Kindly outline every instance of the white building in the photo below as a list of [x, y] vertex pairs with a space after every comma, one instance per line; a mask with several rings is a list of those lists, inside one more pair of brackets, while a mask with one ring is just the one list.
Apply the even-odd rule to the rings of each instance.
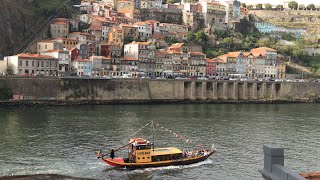
[[138, 28], [138, 33], [139, 33], [138, 35], [139, 39], [143, 39], [142, 40], [146, 39], [152, 35], [152, 27], [150, 23], [146, 22], [137, 22], [132, 25]]
[[91, 61], [87, 59], [77, 59], [72, 62], [72, 65], [73, 67], [76, 71], [77, 75], [81, 77], [86, 76], [90, 76], [91, 78], [92, 74], [92, 61]]
[[42, 55], [36, 54], [17, 54], [19, 55], [12, 56], [8, 56], [7, 58], [8, 64], [12, 69], [14, 74], [21, 75], [38, 75], [36, 74], [50, 75], [57, 76], [58, 74], [59, 63], [58, 59], [51, 56]]
[[41, 55], [44, 55], [51, 56], [58, 59], [59, 61], [59, 74], [62, 74], [68, 71], [69, 71], [71, 63], [71, 56], [69, 51], [62, 51], [56, 50], [52, 50], [50, 51], [42, 52]]

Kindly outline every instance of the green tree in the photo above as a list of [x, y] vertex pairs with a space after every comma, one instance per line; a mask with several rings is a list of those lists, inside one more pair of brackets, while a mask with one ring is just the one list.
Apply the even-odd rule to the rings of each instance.
[[277, 5], [276, 8], [278, 10], [282, 10], [283, 9], [283, 5]]
[[177, 43], [178, 42], [175, 36], [166, 36], [165, 38], [165, 42], [171, 45], [172, 44]]
[[246, 3], [241, 3], [241, 6], [245, 8], [247, 7]]
[[207, 35], [203, 32], [205, 31], [199, 31], [195, 33], [195, 40], [199, 43], [207, 43], [208, 39]]
[[315, 9], [315, 5], [313, 4], [309, 4], [306, 8], [309, 10], [311, 10]]
[[186, 39], [187, 37], [187, 42], [191, 43], [195, 41], [195, 36], [194, 32], [190, 31], [188, 31], [187, 34]]
[[268, 4], [265, 4], [265, 9], [268, 10], [272, 10], [272, 5], [270, 3], [266, 3]]
[[259, 39], [257, 42], [257, 45], [260, 47], [269, 47], [270, 45], [270, 39], [266, 38], [261, 38], [263, 39]]
[[319, 64], [315, 64], [311, 66], [311, 69], [313, 73], [315, 73], [319, 71], [320, 67], [320, 65]]
[[263, 5], [261, 4], [257, 4], [256, 7], [257, 10], [263, 10]]
[[14, 73], [13, 67], [11, 65], [8, 65], [7, 69], [6, 67], [6, 74], [11, 75], [15, 74]]
[[291, 9], [297, 9], [298, 7], [298, 3], [294, 1], [291, 1], [288, 3], [288, 7]]
[[282, 35], [282, 39], [289, 41], [295, 41], [296, 39], [295, 35], [292, 33], [286, 33]]
[[181, 1], [179, 0], [167, 0], [167, 3], [170, 4], [176, 3]]
[[248, 4], [247, 9], [252, 10], [253, 9], [253, 5], [249, 5]]

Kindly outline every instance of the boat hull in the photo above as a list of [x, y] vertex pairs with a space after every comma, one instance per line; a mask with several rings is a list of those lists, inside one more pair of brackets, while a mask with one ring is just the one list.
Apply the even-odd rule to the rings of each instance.
[[172, 166], [187, 165], [197, 163], [205, 160], [215, 152], [213, 151], [214, 152], [210, 152], [209, 154], [205, 156], [201, 156], [190, 158], [184, 158], [179, 160], [161, 161], [146, 163], [126, 163], [120, 160], [108, 158], [103, 158], [104, 161], [108, 164], [112, 166], [125, 168], [130, 169], [148, 168], [155, 167]]

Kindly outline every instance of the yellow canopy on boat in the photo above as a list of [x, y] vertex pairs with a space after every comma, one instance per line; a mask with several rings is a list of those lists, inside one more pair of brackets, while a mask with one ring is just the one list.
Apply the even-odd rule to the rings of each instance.
[[183, 152], [181, 150], [174, 147], [168, 147], [166, 148], [155, 148], [153, 152], [153, 150], [151, 150], [151, 156], [167, 155], [172, 154], [178, 154]]

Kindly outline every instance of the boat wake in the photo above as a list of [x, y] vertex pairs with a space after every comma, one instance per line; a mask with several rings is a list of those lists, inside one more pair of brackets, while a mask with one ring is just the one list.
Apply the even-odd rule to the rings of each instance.
[[173, 166], [159, 167], [150, 168], [140, 169], [132, 170], [132, 172], [137, 173], [141, 173], [153, 171], [161, 171], [166, 170], [183, 169], [192, 168], [197, 167], [208, 164], [213, 164], [213, 161], [209, 159], [205, 159], [207, 160], [196, 163], [188, 165]]

